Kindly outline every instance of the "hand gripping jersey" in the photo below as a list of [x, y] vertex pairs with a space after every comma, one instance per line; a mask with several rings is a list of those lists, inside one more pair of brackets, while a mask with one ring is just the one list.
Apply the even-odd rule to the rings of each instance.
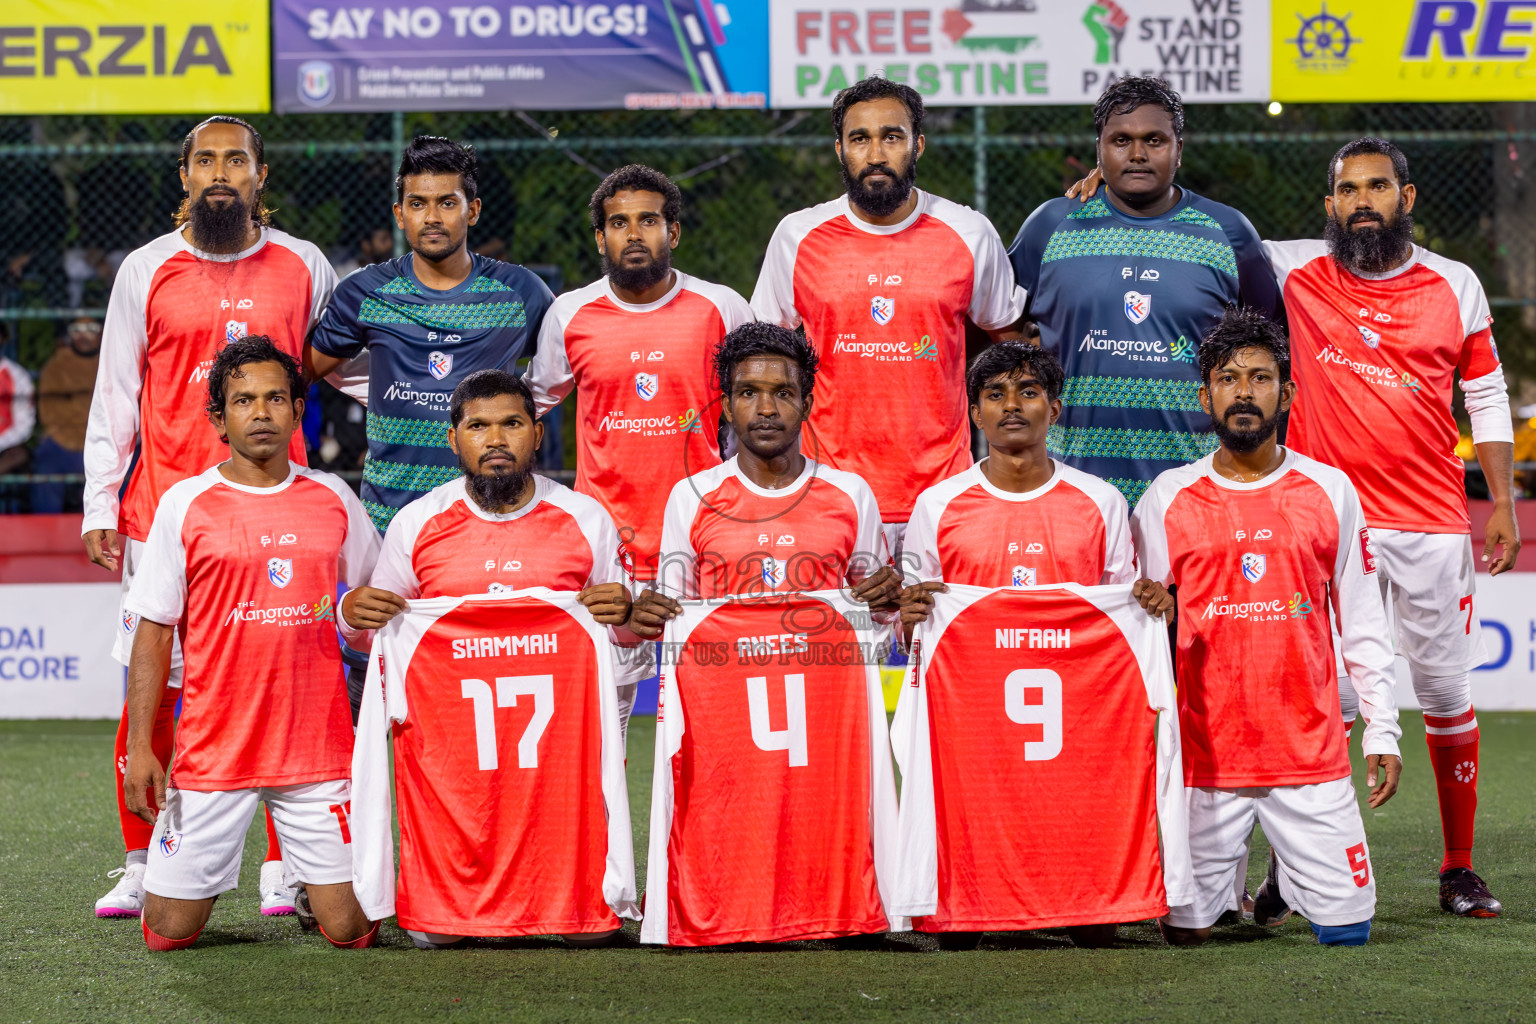
[[[213, 255], [194, 249], [177, 229], [127, 255], [114, 283], [103, 328], [100, 363], [87, 426], [83, 532], [112, 528], [132, 539], [145, 540], [162, 496], [172, 485], [229, 457], [205, 413], [208, 374], [217, 352], [232, 340], [260, 334], [299, 360], [305, 340], [337, 286], [334, 272], [316, 246], [274, 229], [263, 228], [257, 245], [234, 255]], [[288, 457], [302, 465], [306, 457], [302, 433], [294, 433]], [[125, 474], [129, 477], [119, 509], [119, 491]]]
[[902, 568], [908, 583], [931, 580], [987, 587], [1077, 584], [1128, 583], [1135, 579], [1135, 561], [1130, 538], [1128, 509], [1124, 497], [1109, 483], [1056, 461], [1049, 482], [1034, 491], [1016, 493], [999, 490], [984, 475], [981, 463], [923, 492], [917, 499], [905, 538]]
[[[352, 764], [353, 888], [365, 913], [374, 921], [396, 914], [401, 928], [447, 934], [493, 936], [607, 931], [621, 924], [615, 915], [638, 921], [630, 819], [613, 672], [606, 634], [570, 593], [536, 589], [518, 595], [418, 600], [375, 635]], [[391, 733], [400, 836], [400, 865], [397, 889], [391, 822], [390, 752], [384, 735]]]
[[159, 624], [179, 624], [185, 667], [181, 713], [170, 772], [172, 786], [182, 790], [215, 791], [289, 785], [347, 778], [353, 728], [342, 673], [334, 602], [338, 580], [353, 588], [367, 583], [380, 543], [358, 499], [340, 478], [291, 463], [289, 479], [275, 488], [253, 488], [224, 479], [217, 466], [170, 488], [160, 503], [127, 604], [128, 612]]
[[1329, 615], [1341, 639], [1343, 659], [1367, 722], [1363, 737], [1364, 754], [1397, 754], [1398, 721], [1393, 692], [1393, 657], [1365, 521], [1353, 486], [1342, 472], [1287, 449], [1281, 467], [1253, 484], [1225, 479], [1213, 469], [1213, 456], [1160, 475], [1138, 505], [1131, 524], [1145, 576], [1178, 587], [1177, 673], [1186, 785], [1227, 788], [1304, 785], [1346, 777], [1350, 770], [1340, 711]]
[[673, 485], [688, 475], [720, 463], [717, 429], [721, 398], [712, 365], [713, 351], [726, 333], [754, 318], [745, 301], [731, 289], [677, 272], [673, 289], [652, 304], [636, 305], [619, 300], [606, 277], [556, 299], [545, 321], [526, 376], [542, 416], [575, 388], [580, 394], [576, 439], [578, 449], [576, 491], [596, 497], [614, 519], [634, 560], [636, 578], [648, 581], [655, 579], [665, 501]]
[[839, 588], [870, 575], [889, 561], [875, 498], [862, 478], [807, 460], [803, 472], [792, 485], [775, 490], [762, 489], [742, 474], [736, 458], [679, 482], [672, 490], [664, 520], [657, 590], [675, 598], [716, 598], [728, 595], [746, 596]]
[[[867, 224], [852, 213], [846, 196], [786, 216], [772, 237], [751, 303], [758, 319], [792, 328], [803, 325], [820, 358], [814, 406], [807, 422], [805, 452], [822, 462], [865, 478], [873, 489], [885, 522], [907, 522], [915, 494], [972, 464], [964, 384], [966, 319], [987, 331], [1009, 327], [1023, 314], [1025, 295], [1014, 283], [1000, 238], [982, 213], [917, 189], [917, 205], [910, 218], [890, 227]], [[881, 415], [871, 416], [870, 400], [880, 395]]]
[[331, 356], [354, 360], [366, 351], [368, 364], [367, 413], [368, 456], [364, 466], [363, 501], [379, 530], [384, 530], [398, 510], [422, 494], [460, 475], [457, 459], [447, 445], [451, 393], [464, 376], [481, 369], [515, 370], [516, 361], [530, 349], [553, 297], [543, 282], [525, 268], [472, 253], [472, 273], [457, 287], [441, 291], [423, 286], [413, 272], [414, 253], [362, 268], [343, 281], [311, 340], [316, 350]]
[[1324, 240], [1263, 243], [1282, 285], [1289, 322], [1297, 399], [1290, 412], [1286, 445], [1346, 472], [1358, 490], [1370, 527], [1425, 533], [1469, 533], [1470, 527], [1462, 461], [1455, 453], [1459, 433], [1452, 412], [1452, 380], [1459, 374], [1476, 442], [1514, 440], [1504, 378], [1490, 328], [1492, 317], [1482, 288], [1471, 268], [1416, 246], [1407, 264], [1382, 276], [1360, 276], [1344, 270], [1329, 255]]
[[1133, 505], [1158, 472], [1212, 452], [1217, 445], [1209, 418], [1198, 406], [1197, 344], [1231, 303], [1254, 307], [1275, 319], [1281, 306], [1274, 278], [1263, 258], [1258, 235], [1241, 212], [1183, 189], [1179, 203], [1160, 217], [1129, 216], [1099, 195], [1084, 203], [1068, 198], [1049, 199], [1024, 222], [1009, 252], [1020, 285], [1030, 293], [1029, 315], [1040, 326], [1040, 344], [1058, 355], [1067, 373], [1062, 415], [1049, 434], [1050, 455], [1111, 481]]
[[1166, 627], [1141, 609], [1127, 586], [995, 590], [951, 584], [949, 592], [936, 594], [932, 614], [915, 632], [912, 657], [892, 728], [892, 742], [901, 771], [900, 858], [894, 912], [912, 916], [919, 932], [1019, 930], [1146, 919], [1194, 898], [1175, 700]]
[[668, 623], [657, 726], [643, 942], [678, 945], [809, 939], [904, 930], [908, 923], [886, 913], [895, 855], [896, 799], [878, 665], [881, 634], [863, 627], [868, 610], [832, 592], [709, 604], [685, 603], [682, 615]]

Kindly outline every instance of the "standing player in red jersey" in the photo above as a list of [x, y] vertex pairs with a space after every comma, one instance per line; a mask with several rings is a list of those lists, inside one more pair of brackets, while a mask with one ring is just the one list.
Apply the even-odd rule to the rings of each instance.
[[[263, 336], [249, 336], [222, 348], [210, 370], [206, 407], [220, 438], [229, 444], [229, 459], [168, 489], [157, 509], [127, 610], [140, 618], [132, 654], [127, 705], [129, 744], [124, 796], [131, 810], [154, 828], [144, 883], [147, 894], [141, 920], [146, 945], [159, 951], [189, 947], [203, 930], [218, 894], [236, 887], [246, 832], [258, 799], [267, 802], [284, 847], [287, 882], [305, 882], [317, 924], [334, 946], [359, 948], [373, 944], [377, 932], [354, 898], [347, 814], [352, 733], [340, 658], [334, 602], [338, 579], [353, 587], [365, 582], [377, 556], [378, 540], [364, 507], [343, 481], [289, 460], [290, 442], [302, 419], [304, 383], [297, 359]], [[171, 669], [172, 635], [182, 635], [186, 671], [182, 712], [169, 774], [153, 743], [153, 727]]]
[[[316, 246], [272, 228], [262, 197], [267, 179], [261, 136], [245, 120], [219, 115], [200, 123], [183, 139], [180, 177], [187, 196], [176, 216], [176, 229], [128, 255], [122, 264], [109, 301], [83, 458], [85, 469], [83, 540], [91, 560], [111, 571], [122, 570], [124, 600], [119, 614], [115, 655], [126, 666], [137, 622], [126, 608], [156, 506], [170, 486], [224, 459], [224, 450], [207, 426], [203, 404], [205, 383], [219, 347], [249, 335], [263, 334], [296, 358], [336, 285], [334, 271]], [[150, 829], [126, 809], [121, 785], [127, 734], [125, 714], [116, 743], [117, 791], [127, 862], [117, 885], [95, 905], [97, 916], [138, 916], [143, 900], [142, 879]], [[263, 913], [293, 913], [293, 894], [282, 885], [278, 845], [271, 841], [262, 892]], [[156, 749], [168, 757], [183, 655], [174, 648], [171, 681], [154, 727]], [[302, 465], [305, 456], [302, 435], [295, 434], [289, 455]]]
[[[1505, 381], [1490, 329], [1492, 317], [1482, 288], [1472, 269], [1414, 244], [1412, 214], [1416, 193], [1403, 152], [1386, 140], [1365, 137], [1341, 148], [1329, 165], [1325, 239], [1263, 243], [1284, 291], [1300, 393], [1290, 416], [1287, 446], [1345, 471], [1360, 492], [1380, 585], [1396, 616], [1398, 649], [1409, 665], [1436, 780], [1444, 839], [1439, 892], [1442, 909], [1465, 917], [1498, 917], [1503, 907], [1472, 868], [1480, 742], [1468, 672], [1486, 660], [1474, 608], [1475, 572], [1463, 463], [1455, 451], [1459, 435], [1452, 412], [1453, 381], [1459, 376], [1477, 455], [1494, 502], [1481, 559], [1494, 575], [1513, 569], [1521, 545], [1513, 509], [1513, 434]], [[1354, 719], [1355, 703], [1345, 681], [1341, 685], [1346, 722]]]
[[913, 626], [927, 619], [934, 593], [949, 583], [990, 587], [1047, 586], [1071, 582], [1087, 586], [1133, 582], [1135, 569], [1126, 502], [1119, 490], [1104, 480], [1049, 458], [1046, 435], [1060, 414], [1064, 375], [1058, 359], [1043, 348], [1019, 342], [1002, 342], [983, 351], [972, 363], [965, 379], [971, 418], [987, 439], [989, 455], [984, 461], [918, 495], [906, 536], [910, 585], [902, 595], [903, 628], [909, 640]]
[[614, 171], [599, 186], [591, 198], [591, 221], [605, 272], [601, 280], [559, 296], [546, 316], [526, 377], [542, 416], [575, 388], [580, 397], [576, 491], [595, 497], [613, 518], [633, 560], [635, 579], [649, 583], [655, 579], [663, 510], [672, 486], [689, 474], [719, 464], [718, 393], [710, 363], [715, 346], [730, 331], [754, 318], [746, 301], [728, 287], [700, 280], [672, 268], [670, 255], [681, 239], [681, 191], [663, 173], [636, 163]]
[[[784, 217], [771, 239], [751, 305], [759, 320], [805, 330], [821, 361], [822, 389], [809, 420], [812, 455], [829, 466], [863, 476], [874, 490], [893, 557], [900, 558], [901, 540], [916, 494], [972, 465], [964, 399], [965, 325], [968, 320], [997, 340], [1017, 339], [1026, 301], [996, 230], [981, 213], [913, 187], [924, 146], [922, 97], [911, 87], [873, 76], [838, 93], [831, 114], [846, 195]], [[888, 416], [869, 416], [868, 396], [881, 394]]]
[[852, 587], [852, 597], [876, 608], [892, 606], [900, 591], [900, 579], [890, 566], [873, 493], [860, 476], [821, 465], [800, 452], [801, 427], [812, 407], [818, 357], [804, 337], [779, 326], [754, 322], [730, 332], [715, 351], [714, 364], [730, 423], [741, 445], [738, 454], [723, 464], [690, 476], [674, 486], [667, 502], [656, 588], [645, 590], [635, 604], [630, 626], [638, 635], [653, 637], [681, 611], [680, 600], [759, 596]]
[[1179, 619], [1176, 659], [1178, 699], [1196, 900], [1173, 908], [1162, 922], [1165, 936], [1176, 945], [1202, 942], [1223, 912], [1238, 909], [1252, 824], [1261, 824], [1274, 852], [1270, 876], [1255, 895], [1255, 921], [1277, 924], [1297, 908], [1323, 944], [1358, 945], [1367, 941], [1375, 907], [1375, 883], [1337, 707], [1332, 631], [1336, 627], [1345, 663], [1368, 718], [1363, 738], [1371, 807], [1381, 806], [1396, 790], [1401, 768], [1390, 647], [1358, 494], [1344, 473], [1277, 444], [1275, 429], [1296, 396], [1284, 331], [1255, 311], [1230, 310], [1199, 348], [1202, 408], [1212, 416], [1221, 447], [1205, 459], [1159, 474], [1139, 503], [1131, 525], [1145, 574], [1132, 591], [1146, 608], [1165, 614], [1173, 605], [1165, 585], [1176, 584]]

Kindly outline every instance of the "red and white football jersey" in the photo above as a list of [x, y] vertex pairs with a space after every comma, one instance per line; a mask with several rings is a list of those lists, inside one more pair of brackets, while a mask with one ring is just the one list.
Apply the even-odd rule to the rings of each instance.
[[1467, 533], [1470, 529], [1462, 460], [1454, 453], [1459, 434], [1452, 412], [1452, 382], [1459, 374], [1477, 441], [1513, 441], [1504, 377], [1490, 330], [1492, 318], [1482, 287], [1471, 268], [1417, 246], [1409, 263], [1382, 276], [1360, 276], [1346, 271], [1330, 257], [1324, 240], [1265, 242], [1264, 247], [1283, 290], [1298, 396], [1290, 411], [1287, 446], [1345, 471], [1358, 490], [1370, 527], [1429, 533]]
[[745, 596], [837, 589], [862, 580], [890, 561], [874, 496], [861, 477], [807, 460], [801, 476], [788, 487], [770, 491], [756, 485], [740, 472], [736, 456], [721, 465], [689, 477], [674, 486], [666, 507], [657, 585], [660, 592], [681, 599]]
[[665, 649], [676, 654], [663, 670], [658, 707], [643, 942], [686, 946], [751, 941], [784, 941], [905, 930], [909, 923], [885, 911], [895, 865], [896, 795], [878, 666], [878, 633], [859, 624], [868, 622], [867, 609], [833, 592], [707, 604], [689, 604], [666, 628]]
[[[127, 255], [115, 279], [104, 324], [99, 370], [90, 410], [84, 454], [85, 475], [83, 532], [110, 528], [139, 541], [147, 536], [159, 501], [170, 486], [228, 458], [205, 411], [208, 375], [217, 352], [231, 340], [263, 334], [298, 360], [310, 328], [324, 309], [337, 283], [334, 271], [316, 246], [275, 229], [264, 228], [256, 246], [226, 257], [196, 251], [176, 229]], [[294, 461], [305, 462], [304, 436], [295, 431], [289, 454]], [[129, 477], [120, 508], [118, 494], [125, 475]], [[137, 447], [138, 459], [128, 471]]]
[[1135, 568], [1127, 504], [1120, 491], [1102, 479], [1053, 460], [1053, 475], [1047, 483], [1033, 491], [1013, 493], [995, 487], [978, 464], [922, 492], [916, 501], [903, 544], [903, 570], [909, 584], [928, 579], [975, 586], [1049, 586], [1067, 583], [1090, 585], [1134, 582]]
[[340, 478], [292, 463], [287, 481], [273, 488], [255, 488], [226, 480], [217, 466], [171, 487], [161, 501], [126, 603], [128, 612], [160, 624], [179, 624], [185, 667], [181, 713], [170, 774], [176, 789], [219, 791], [347, 778], [352, 749], [352, 725], [339, 650], [335, 604], [338, 580], [353, 588], [367, 582], [377, 556], [380, 539], [360, 501]]
[[31, 377], [24, 367], [8, 358], [0, 357], [0, 451], [25, 443], [30, 437], [36, 423], [36, 414], [33, 403], [35, 388]]
[[[352, 767], [351, 825], [355, 892], [364, 912], [374, 921], [396, 914], [401, 928], [444, 934], [494, 936], [608, 931], [621, 925], [618, 916], [638, 920], [631, 828], [617, 703], [607, 636], [571, 593], [537, 589], [525, 593], [419, 600], [377, 632], [362, 703]], [[400, 865], [397, 888], [391, 820], [390, 749], [385, 733], [393, 734], [394, 797], [398, 799]]]
[[1178, 587], [1177, 677], [1186, 784], [1227, 788], [1311, 784], [1348, 776], [1350, 769], [1340, 713], [1330, 614], [1341, 640], [1343, 660], [1365, 716], [1364, 754], [1397, 754], [1398, 723], [1393, 688], [1393, 656], [1367, 528], [1354, 487], [1342, 472], [1286, 448], [1282, 466], [1256, 483], [1228, 480], [1213, 469], [1214, 455], [1158, 475], [1140, 501], [1131, 524], [1145, 576]]
[[892, 742], [901, 772], [900, 862], [894, 907], [922, 932], [1020, 930], [1146, 919], [1194, 899], [1178, 727], [1166, 626], [1143, 611], [1126, 586], [1028, 590], [988, 589], [950, 584], [949, 592], [935, 594], [932, 614], [916, 630], [909, 667], [892, 726]]
[[725, 334], [754, 318], [747, 302], [731, 289], [677, 272], [675, 285], [663, 298], [643, 306], [624, 302], [613, 291], [607, 277], [557, 298], [542, 323], [536, 352], [525, 375], [542, 416], [576, 387], [580, 396], [576, 434], [578, 456], [575, 489], [598, 499], [614, 519], [634, 560], [636, 578], [648, 581], [655, 579], [663, 510], [672, 486], [688, 475], [720, 463], [717, 424], [720, 414], [720, 395], [712, 363], [713, 351]]
[[[878, 227], [855, 217], [846, 196], [785, 216], [771, 239], [751, 304], [758, 319], [792, 328], [803, 325], [820, 358], [814, 404], [807, 425], [806, 452], [828, 465], [861, 475], [873, 487], [885, 522], [907, 522], [915, 495], [972, 464], [965, 387], [965, 320], [989, 331], [1006, 327], [1020, 319], [1026, 303], [994, 226], [981, 213], [919, 189], [913, 214], [899, 224]], [[880, 395], [880, 415], [871, 415], [870, 396]]]
[[538, 587], [571, 592], [610, 582], [629, 584], [625, 551], [607, 511], [594, 499], [535, 473], [535, 493], [526, 506], [505, 515], [486, 512], [468, 496], [464, 477], [449, 481], [408, 504], [392, 519], [370, 585], [410, 600], [517, 591]]

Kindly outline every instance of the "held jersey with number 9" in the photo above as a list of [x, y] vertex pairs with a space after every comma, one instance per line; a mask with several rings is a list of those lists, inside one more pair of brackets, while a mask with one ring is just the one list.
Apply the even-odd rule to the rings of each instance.
[[1158, 840], [1159, 780], [1171, 794], [1180, 784], [1173, 691], [1165, 633], [1129, 597], [1129, 587], [993, 590], [956, 586], [937, 600], [934, 613], [918, 634], [917, 668], [909, 673], [892, 733], [903, 775], [901, 819], [902, 861], [896, 911], [913, 914], [919, 931], [1006, 930], [1137, 920], [1167, 912], [1163, 862]]

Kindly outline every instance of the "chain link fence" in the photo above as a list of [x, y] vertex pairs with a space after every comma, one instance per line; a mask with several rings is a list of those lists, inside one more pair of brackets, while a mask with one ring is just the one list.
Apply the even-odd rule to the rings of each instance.
[[[473, 143], [480, 155], [483, 212], [469, 243], [480, 252], [535, 267], [556, 290], [583, 285], [601, 272], [586, 212], [589, 195], [604, 173], [626, 162], [646, 162], [675, 177], [686, 195], [678, 266], [750, 295], [767, 239], [783, 214], [837, 195], [842, 190], [826, 112], [779, 111], [511, 113], [268, 116], [255, 119], [265, 139], [274, 224], [319, 245], [341, 272], [401, 250], [391, 215], [394, 170], [400, 149], [414, 134], [441, 134]], [[1317, 237], [1321, 233], [1328, 158], [1344, 142], [1367, 133], [1390, 137], [1407, 151], [1420, 198], [1414, 215], [1422, 244], [1475, 267], [1493, 303], [1500, 349], [1513, 381], [1536, 381], [1536, 104], [1298, 105], [1273, 116], [1255, 104], [1190, 107], [1181, 183], [1244, 211], [1264, 238]], [[54, 352], [72, 318], [101, 316], [122, 255], [168, 229], [182, 194], [176, 173], [180, 141], [197, 117], [0, 117], [0, 323], [6, 327], [4, 353], [35, 375]], [[1032, 209], [1093, 167], [1092, 113], [1085, 107], [936, 108], [928, 113], [920, 185], [987, 213], [1007, 243]], [[324, 464], [343, 469], [360, 457], [361, 429], [347, 430], [348, 406], [331, 396], [319, 403], [332, 440]], [[0, 457], [0, 511], [25, 511], [29, 506], [14, 467]], [[1536, 401], [1527, 382], [1517, 403]]]

